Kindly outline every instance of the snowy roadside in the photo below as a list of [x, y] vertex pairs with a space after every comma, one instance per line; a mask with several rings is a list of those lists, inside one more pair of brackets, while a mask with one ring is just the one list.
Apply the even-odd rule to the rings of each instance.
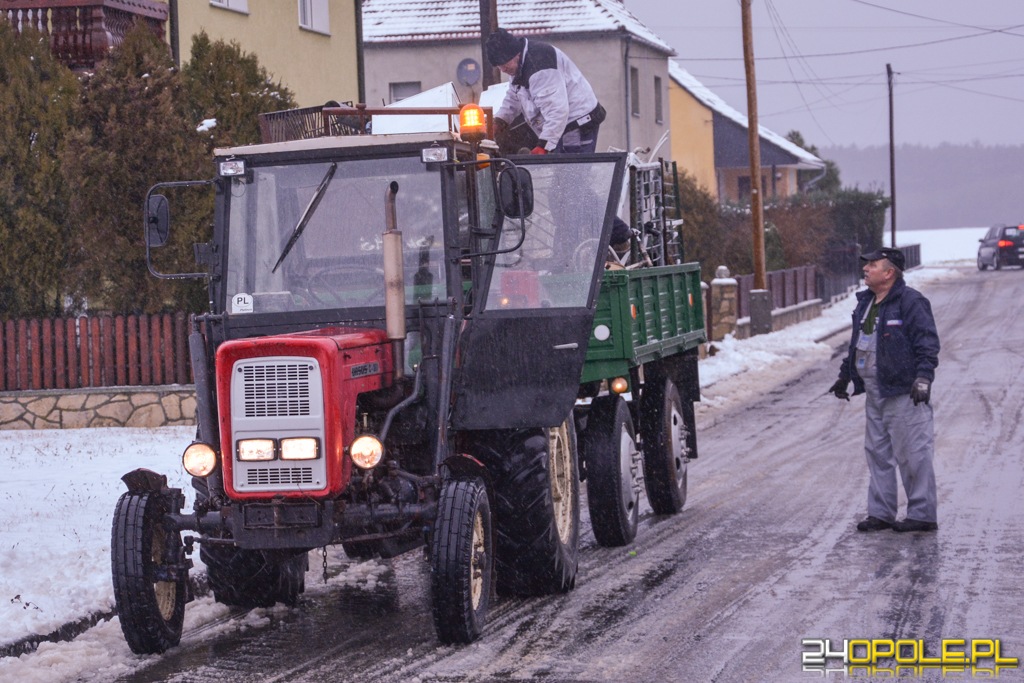
[[[70, 642], [44, 642], [32, 653], [0, 658], [0, 680], [52, 682], [70, 680], [108, 680], [143, 666], [151, 657], [134, 656], [125, 645], [116, 616], [108, 619], [114, 605], [110, 574], [110, 522], [116, 500], [124, 489], [119, 476], [140, 466], [167, 474], [171, 486], [181, 487], [189, 497], [192, 490], [180, 468], [179, 455], [195, 433], [191, 426], [154, 429], [102, 429], [0, 432], [0, 464], [8, 475], [0, 484], [0, 614], [0, 654], [10, 653], [11, 645], [34, 635], [52, 634], [94, 614], [105, 618]], [[783, 330], [746, 340], [727, 339], [716, 343], [717, 353], [700, 363], [702, 398], [698, 411], [706, 415], [725, 409], [735, 401], [748, 399], [794, 371], [829, 360], [833, 346], [822, 341], [848, 328], [852, 302], [847, 299], [826, 309], [821, 317]], [[191, 603], [186, 610], [186, 631], [205, 625], [202, 638], [211, 629], [244, 629], [266, 624], [273, 610], [254, 610], [244, 616], [226, 620], [229, 610], [206, 597]], [[379, 565], [372, 563], [353, 564], [325, 585], [318, 578], [307, 582], [311, 593], [346, 584], [373, 587]], [[910, 285], [924, 288], [929, 282], [962, 277], [961, 270], [940, 266], [907, 273]]]

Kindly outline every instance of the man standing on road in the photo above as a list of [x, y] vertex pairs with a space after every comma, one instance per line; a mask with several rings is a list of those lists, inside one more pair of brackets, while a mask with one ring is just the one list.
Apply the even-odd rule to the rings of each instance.
[[[930, 303], [920, 292], [907, 286], [903, 277], [904, 255], [899, 249], [883, 248], [862, 256], [864, 280], [868, 289], [857, 294], [858, 303], [853, 314], [853, 330], [848, 352], [841, 365], [839, 378], [829, 390], [838, 398], [849, 400], [848, 383], [853, 380], [855, 395], [866, 393], [865, 449], [870, 476], [866, 519], [858, 523], [857, 530], [864, 532], [892, 529], [899, 531], [937, 531], [937, 496], [933, 466], [934, 444], [933, 413], [929, 401], [940, 345]], [[898, 486], [896, 471], [898, 467], [908, 501], [906, 519], [896, 522]]]
[[488, 37], [486, 44], [487, 59], [512, 79], [507, 93], [495, 116], [494, 126], [496, 137], [504, 135], [510, 124], [521, 115], [538, 139], [530, 153], [543, 154], [554, 152], [577, 153], [593, 153], [596, 149], [598, 130], [606, 115], [590, 84], [577, 67], [561, 50], [545, 43], [515, 36], [500, 27]]

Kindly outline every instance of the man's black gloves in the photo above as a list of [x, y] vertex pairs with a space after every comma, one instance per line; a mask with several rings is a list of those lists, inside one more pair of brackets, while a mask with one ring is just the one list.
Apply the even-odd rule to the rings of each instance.
[[844, 399], [849, 401], [849, 395], [847, 389], [849, 381], [847, 380], [838, 379], [827, 392], [832, 393], [839, 399]]
[[508, 126], [507, 122], [500, 118], [493, 118], [493, 131], [495, 136], [503, 135], [508, 130]]
[[915, 406], [921, 403], [928, 404], [930, 399], [930, 386], [931, 382], [927, 379], [923, 378], [916, 378], [913, 383], [910, 394]]

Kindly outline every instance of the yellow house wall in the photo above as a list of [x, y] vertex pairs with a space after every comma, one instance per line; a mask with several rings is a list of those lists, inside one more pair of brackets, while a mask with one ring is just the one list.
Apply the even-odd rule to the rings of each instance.
[[671, 126], [673, 133], [671, 137], [671, 156], [680, 170], [684, 170], [696, 178], [697, 183], [715, 197], [719, 197], [719, 189], [715, 170], [712, 113], [708, 108], [675, 82], [670, 80], [669, 91]]
[[[784, 198], [797, 193], [798, 189], [797, 178], [797, 169], [789, 167], [775, 167], [774, 172], [775, 176], [773, 185], [773, 167], [762, 167], [761, 173], [764, 197], [769, 201], [776, 198]], [[744, 177], [750, 178], [750, 168], [724, 168], [719, 170], [719, 175], [721, 182], [721, 201], [734, 202], [739, 201], [738, 188], [739, 178]]]
[[322, 104], [329, 100], [358, 102], [357, 30], [355, 0], [329, 0], [329, 35], [299, 28], [297, 2], [278, 0], [248, 0], [248, 14], [211, 6], [207, 0], [182, 0], [179, 4], [179, 44], [182, 64], [189, 61], [193, 36], [203, 30], [214, 40], [236, 41], [244, 52], [254, 53], [275, 82], [279, 81], [294, 93], [298, 106], [310, 106]]

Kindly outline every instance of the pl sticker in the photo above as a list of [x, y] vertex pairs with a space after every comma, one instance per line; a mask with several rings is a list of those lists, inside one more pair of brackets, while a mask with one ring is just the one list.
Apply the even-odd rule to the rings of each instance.
[[244, 293], [239, 293], [232, 297], [231, 311], [233, 314], [244, 313], [253, 313], [253, 298], [251, 295]]

